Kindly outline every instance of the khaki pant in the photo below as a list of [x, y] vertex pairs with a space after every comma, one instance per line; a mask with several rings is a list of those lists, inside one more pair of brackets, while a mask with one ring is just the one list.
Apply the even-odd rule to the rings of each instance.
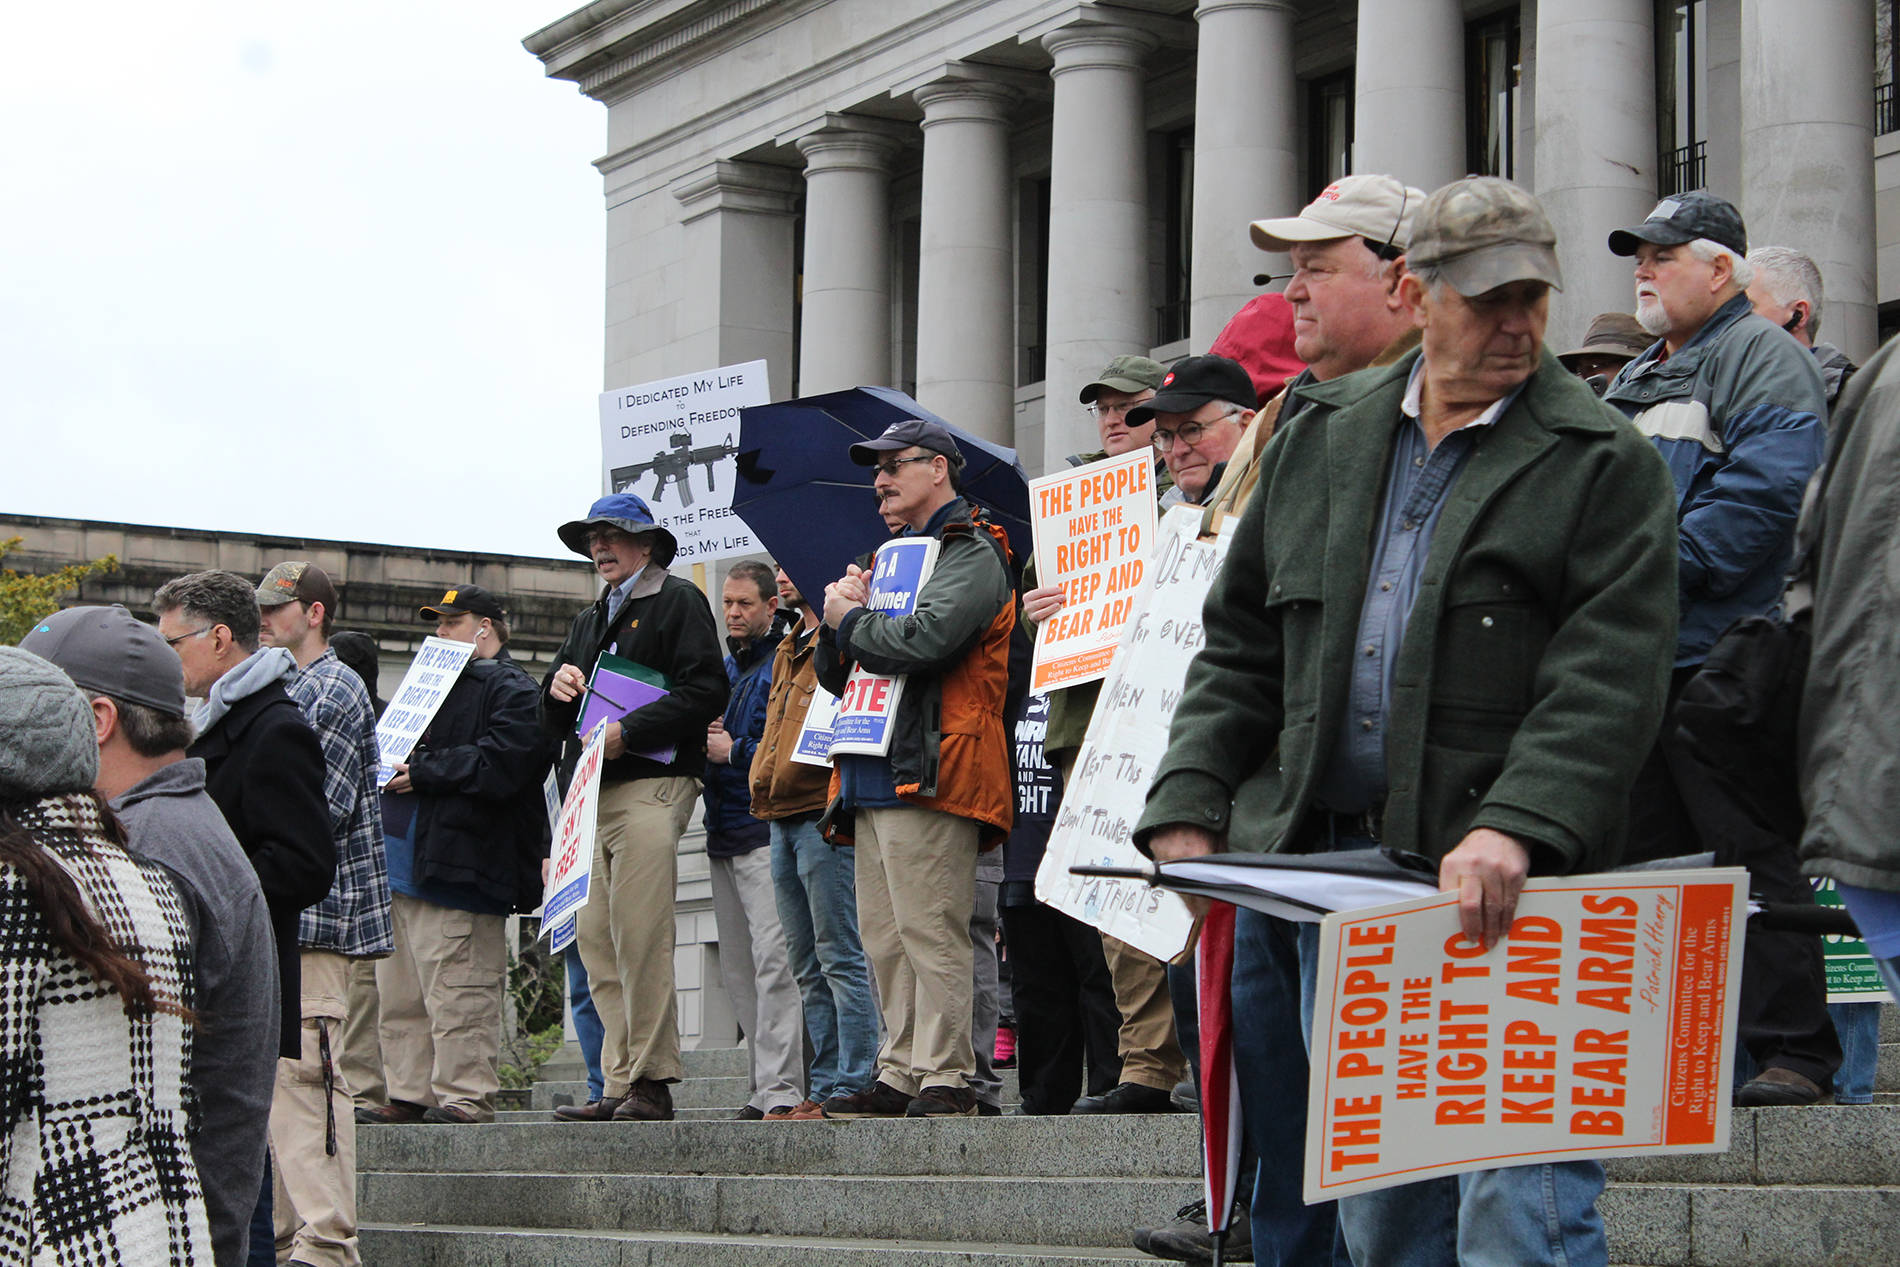
[[300, 953], [301, 974], [302, 1053], [300, 1059], [279, 1058], [270, 1116], [269, 1133], [273, 1183], [273, 1218], [278, 1262], [293, 1260], [316, 1267], [358, 1267], [355, 1143], [353, 1105], [349, 1089], [337, 1065], [344, 1025], [350, 960], [334, 952], [305, 950]]
[[1169, 1091], [1188, 1075], [1187, 1062], [1177, 1036], [1165, 964], [1135, 947], [1103, 933], [1101, 938], [1121, 1019], [1117, 1043], [1122, 1059], [1120, 1081]]
[[916, 807], [860, 809], [855, 816], [857, 901], [860, 935], [875, 977], [885, 1037], [878, 1056], [878, 1080], [913, 1097], [927, 1086], [966, 1087], [976, 1071], [972, 1044], [973, 958], [970, 923], [973, 908], [978, 829], [974, 821]]
[[505, 917], [453, 909], [396, 893], [392, 901], [395, 953], [377, 964], [381, 1044], [388, 1098], [429, 1107], [456, 1106], [484, 1121], [493, 1121], [495, 1092], [499, 1089], [500, 1026], [506, 962]]
[[377, 960], [362, 959], [351, 961], [347, 997], [347, 1016], [343, 1027], [342, 1051], [339, 1064], [357, 1107], [370, 1107], [385, 1104], [387, 1100], [379, 1035], [379, 1004], [376, 984]]
[[678, 841], [689, 819], [701, 786], [698, 779], [670, 776], [601, 784], [589, 901], [578, 913], [576, 940], [603, 1029], [601, 1061], [606, 1097], [624, 1097], [635, 1079], [675, 1082], [682, 1078], [673, 971]]

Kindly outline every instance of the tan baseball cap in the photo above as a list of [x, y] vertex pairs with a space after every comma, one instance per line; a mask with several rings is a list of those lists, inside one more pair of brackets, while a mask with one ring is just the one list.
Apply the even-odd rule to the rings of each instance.
[[1363, 174], [1346, 176], [1328, 186], [1296, 216], [1254, 221], [1250, 226], [1251, 240], [1262, 250], [1286, 252], [1295, 244], [1359, 236], [1401, 251], [1411, 236], [1414, 216], [1428, 195], [1387, 175]]
[[1520, 186], [1497, 177], [1468, 177], [1436, 189], [1423, 206], [1406, 252], [1408, 267], [1418, 271], [1435, 268], [1458, 293], [1470, 298], [1519, 280], [1541, 281], [1561, 291], [1562, 277], [1555, 250], [1556, 234], [1537, 198]]

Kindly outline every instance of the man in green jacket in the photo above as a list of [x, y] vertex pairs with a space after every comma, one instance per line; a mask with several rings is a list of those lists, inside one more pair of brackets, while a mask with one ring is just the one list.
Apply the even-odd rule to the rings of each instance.
[[[1532, 195], [1506, 181], [1474, 177], [1439, 189], [1417, 216], [1400, 293], [1422, 334], [1421, 351], [1392, 366], [1305, 388], [1308, 405], [1267, 447], [1257, 488], [1205, 607], [1206, 645], [1195, 661], [1135, 840], [1164, 860], [1228, 850], [1318, 851], [1383, 845], [1436, 859], [1466, 935], [1492, 946], [1509, 927], [1526, 876], [1598, 870], [1618, 860], [1631, 778], [1660, 721], [1676, 632], [1672, 483], [1654, 450], [1543, 348], [1549, 290], [1560, 282], [1551, 226]], [[1594, 1202], [1604, 1180], [1599, 1163], [1581, 1161], [1476, 1172], [1343, 1199], [1339, 1217], [1356, 1264], [1605, 1263], [1608, 1255]], [[1303, 1018], [1309, 1031], [1317, 926], [1302, 926]], [[1236, 1043], [1248, 1043], [1248, 1017], [1236, 1017]]]

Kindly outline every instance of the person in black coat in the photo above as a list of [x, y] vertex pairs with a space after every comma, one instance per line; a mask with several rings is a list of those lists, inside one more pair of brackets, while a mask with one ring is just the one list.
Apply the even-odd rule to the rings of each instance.
[[208, 571], [175, 578], [153, 595], [159, 633], [180, 657], [187, 693], [204, 701], [193, 717], [199, 733], [187, 752], [206, 764], [206, 787], [256, 871], [267, 903], [277, 955], [280, 987], [280, 1054], [295, 1059], [301, 1052], [298, 913], [325, 898], [334, 881], [335, 857], [323, 789], [324, 763], [319, 740], [281, 683], [295, 664], [281, 648], [258, 649], [260, 618], [252, 582], [229, 572]]

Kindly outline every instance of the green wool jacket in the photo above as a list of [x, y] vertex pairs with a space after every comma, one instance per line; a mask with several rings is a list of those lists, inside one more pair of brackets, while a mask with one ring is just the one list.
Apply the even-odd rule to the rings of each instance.
[[[1504, 831], [1529, 845], [1534, 874], [1560, 874], [1612, 866], [1621, 855], [1630, 785], [1660, 726], [1676, 639], [1677, 577], [1673, 483], [1656, 449], [1544, 350], [1539, 368], [1493, 426], [1480, 434], [1442, 512], [1396, 664], [1387, 738], [1388, 792], [1381, 831], [1386, 845], [1439, 860], [1477, 826]], [[1135, 840], [1171, 824], [1194, 824], [1226, 836], [1226, 848], [1253, 853], [1313, 847], [1302, 830], [1348, 702], [1350, 672], [1390, 453], [1415, 352], [1388, 368], [1364, 371], [1304, 389], [1310, 403], [1265, 449], [1259, 483], [1204, 610], [1205, 644], [1193, 663]]]

